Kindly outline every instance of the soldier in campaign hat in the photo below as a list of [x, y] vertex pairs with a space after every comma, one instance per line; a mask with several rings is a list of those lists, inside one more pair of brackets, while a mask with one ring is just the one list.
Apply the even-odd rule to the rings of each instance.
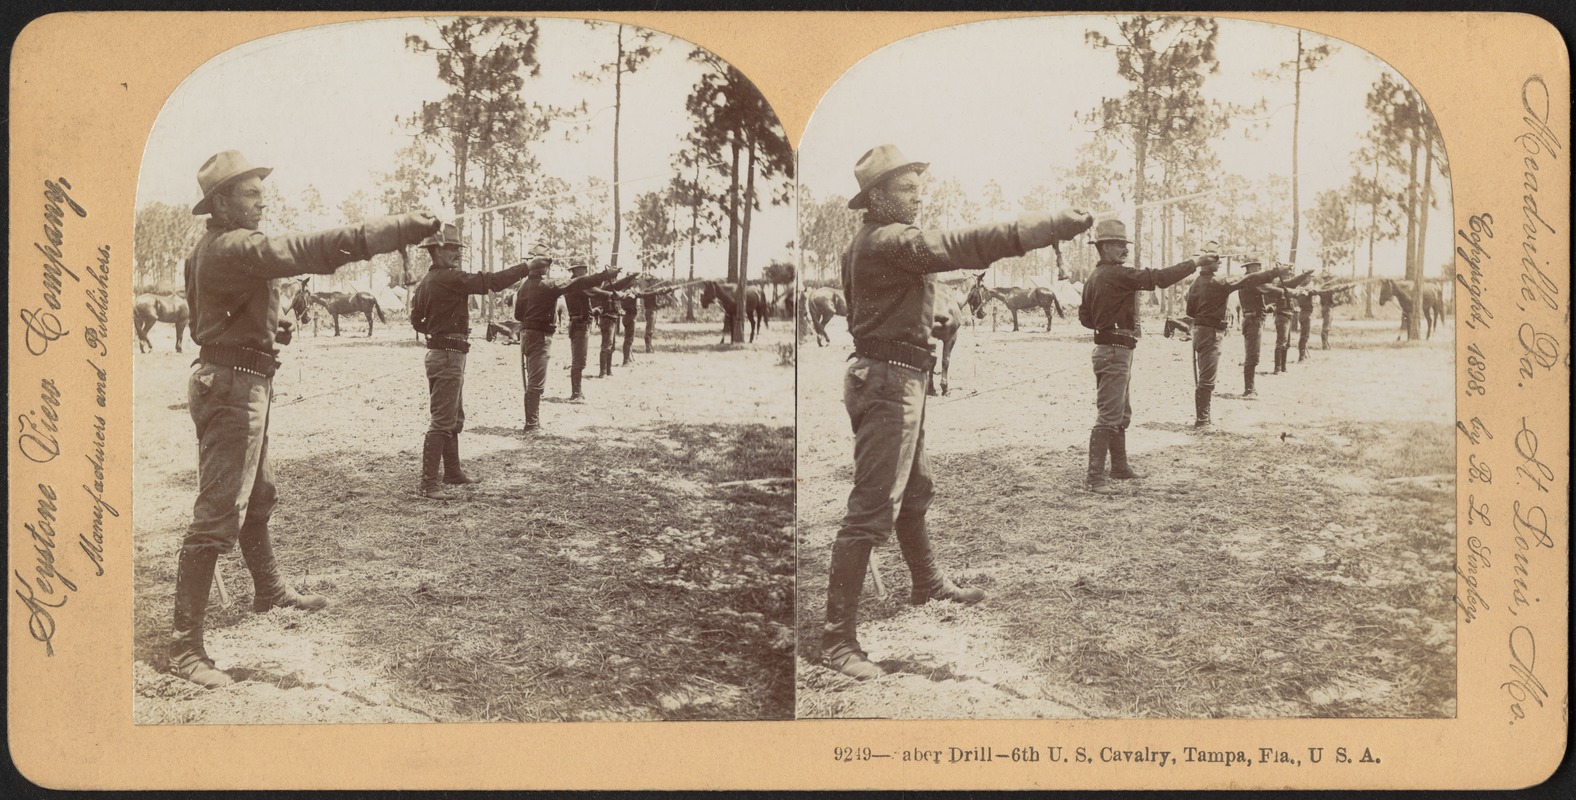
[[[532, 261], [532, 270], [516, 296], [514, 315], [521, 325], [521, 352], [522, 374], [525, 386], [524, 407], [524, 432], [531, 433], [540, 429], [540, 401], [545, 389], [545, 380], [549, 362], [552, 337], [556, 332], [556, 306], [560, 297], [579, 294], [607, 278], [603, 273], [587, 275], [587, 265], [578, 262], [571, 270], [573, 276], [569, 280], [553, 279], [548, 275], [552, 259]], [[580, 367], [584, 367], [585, 347], [585, 332], [582, 328], [577, 351]], [[546, 248], [539, 246], [532, 254], [546, 256]], [[574, 388], [578, 395], [578, 378]]]
[[325, 597], [295, 592], [280, 576], [268, 527], [278, 497], [268, 453], [268, 427], [279, 344], [289, 343], [280, 325], [278, 278], [308, 274], [332, 274], [338, 267], [416, 243], [438, 228], [438, 219], [420, 212], [370, 218], [360, 224], [295, 235], [269, 237], [259, 231], [264, 209], [262, 181], [273, 169], [254, 165], [236, 150], [226, 150], [208, 158], [196, 173], [202, 196], [191, 213], [210, 216], [205, 231], [184, 265], [184, 282], [190, 310], [192, 339], [201, 349], [188, 383], [188, 408], [198, 440], [198, 490], [190, 526], [182, 544], [177, 567], [173, 632], [169, 653], [170, 672], [209, 689], [234, 682], [205, 653], [203, 628], [217, 557], [238, 543], [254, 584], [253, 611], [264, 612], [279, 606], [318, 610], [328, 605]]
[[1132, 418], [1129, 395], [1133, 357], [1141, 333], [1137, 293], [1172, 286], [1201, 266], [1219, 261], [1216, 255], [1204, 254], [1164, 269], [1135, 269], [1126, 264], [1130, 244], [1123, 221], [1108, 218], [1096, 224], [1093, 242], [1100, 259], [1086, 284], [1079, 311], [1081, 325], [1094, 331], [1094, 346], [1091, 359], [1097, 383], [1097, 419], [1091, 431], [1086, 483], [1088, 490], [1100, 494], [1116, 494], [1116, 490], [1109, 485], [1105, 468], [1106, 456], [1110, 453], [1110, 479], [1133, 479], [1145, 477], [1131, 466], [1127, 457], [1126, 432]]
[[[605, 270], [594, 273], [596, 279], [585, 284], [584, 288], [565, 292], [563, 296], [568, 313], [571, 350], [571, 393], [568, 399], [572, 402], [578, 402], [584, 399], [582, 388], [583, 375], [587, 359], [589, 329], [593, 316], [592, 295], [593, 290], [616, 276], [616, 272]], [[589, 274], [589, 259], [578, 257], [570, 267], [571, 277], [577, 279]]]
[[[1255, 271], [1233, 280], [1216, 278], [1218, 263], [1200, 264], [1199, 275], [1186, 295], [1186, 311], [1193, 322], [1192, 341], [1195, 388], [1195, 427], [1205, 427], [1211, 425], [1211, 405], [1219, 361], [1221, 340], [1225, 336], [1228, 300], [1233, 292], [1256, 293], [1256, 288], [1284, 274], [1279, 270], [1261, 272]], [[1206, 252], [1213, 252], [1214, 247], [1206, 245]]]
[[424, 438], [419, 493], [425, 498], [443, 500], [455, 499], [442, 485], [479, 483], [478, 477], [465, 473], [461, 467], [458, 440], [464, 424], [463, 389], [466, 360], [469, 349], [469, 296], [499, 291], [522, 279], [534, 263], [551, 261], [539, 255], [493, 273], [466, 272], [459, 269], [463, 250], [458, 227], [449, 222], [420, 244], [430, 255], [431, 267], [413, 293], [410, 319], [414, 329], [427, 335], [425, 365], [429, 389], [430, 426]]
[[848, 207], [865, 211], [863, 223], [842, 258], [842, 278], [854, 348], [844, 379], [844, 402], [854, 433], [854, 485], [832, 549], [821, 652], [826, 667], [861, 680], [883, 675], [883, 670], [868, 659], [857, 638], [858, 605], [871, 550], [895, 534], [912, 578], [911, 602], [918, 605], [933, 600], [975, 603], [985, 598], [982, 589], [957, 587], [937, 565], [925, 519], [935, 489], [924, 443], [924, 412], [934, 358], [930, 345], [935, 293], [932, 274], [959, 269], [984, 269], [996, 261], [1070, 239], [1088, 228], [1092, 221], [1083, 211], [1023, 214], [1016, 221], [948, 230], [926, 230], [915, 226], [920, 205], [921, 177], [929, 164], [906, 159], [894, 145], [881, 145], [863, 155], [853, 169], [859, 190]]

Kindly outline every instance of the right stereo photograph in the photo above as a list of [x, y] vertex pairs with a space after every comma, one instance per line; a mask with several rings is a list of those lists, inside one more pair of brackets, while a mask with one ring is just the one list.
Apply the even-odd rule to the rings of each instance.
[[807, 718], [972, 719], [1030, 718], [1453, 718], [1456, 714], [1454, 343], [1451, 165], [1426, 99], [1385, 62], [1359, 47], [1290, 26], [1208, 17], [1097, 15], [979, 22], [906, 38], [863, 59], [820, 100], [799, 150], [797, 717]]

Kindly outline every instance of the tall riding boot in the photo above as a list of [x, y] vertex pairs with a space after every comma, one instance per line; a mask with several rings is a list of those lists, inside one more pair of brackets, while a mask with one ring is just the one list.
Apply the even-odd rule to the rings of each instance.
[[1307, 343], [1299, 343], [1298, 347], [1299, 351], [1299, 355], [1298, 362], [1301, 363], [1306, 359], [1307, 349]]
[[921, 605], [931, 600], [944, 600], [973, 605], [985, 599], [986, 593], [980, 588], [960, 588], [949, 579], [936, 564], [924, 516], [915, 520], [899, 519], [896, 526], [896, 535], [900, 549], [911, 573], [911, 605]]
[[442, 454], [443, 482], [449, 484], [474, 484], [482, 482], [479, 477], [466, 474], [461, 467], [458, 446], [458, 433], [447, 435]]
[[540, 427], [540, 394], [526, 393], [524, 400], [524, 431], [529, 432], [537, 431]]
[[1147, 476], [1133, 469], [1128, 462], [1125, 437], [1126, 429], [1117, 429], [1110, 439], [1109, 448], [1111, 462], [1110, 477], [1114, 479], [1141, 479]]
[[632, 339], [628, 339], [623, 343], [622, 350], [622, 361], [620, 366], [629, 366], [632, 362]]
[[1244, 388], [1243, 397], [1256, 397], [1257, 395], [1255, 388], [1256, 365], [1244, 365]]
[[442, 432], [430, 431], [425, 436], [422, 459], [422, 472], [419, 492], [424, 498], [440, 500], [451, 500], [456, 498], [441, 486], [439, 471], [448, 435]]
[[857, 621], [859, 600], [868, 566], [872, 543], [864, 541], [854, 541], [838, 538], [833, 543], [827, 594], [827, 614], [821, 644], [822, 661], [826, 667], [859, 680], [883, 676], [885, 671], [870, 661], [857, 640]]
[[183, 548], [178, 561], [175, 594], [173, 633], [170, 645], [168, 664], [171, 673], [206, 688], [214, 688], [234, 683], [229, 675], [217, 669], [205, 651], [203, 640], [203, 626], [218, 553], [213, 550], [190, 552]]
[[571, 396], [567, 399], [571, 402], [581, 401], [585, 399], [582, 389], [582, 385], [583, 373], [581, 369], [572, 369], [571, 374]]
[[239, 539], [241, 553], [254, 582], [254, 594], [253, 611], [260, 613], [278, 607], [298, 608], [311, 611], [320, 610], [328, 605], [328, 599], [322, 595], [298, 593], [289, 587], [279, 574], [269, 534], [265, 524], [254, 525], [248, 524], [242, 528]]
[[1115, 495], [1119, 492], [1108, 484], [1106, 473], [1106, 458], [1115, 429], [1100, 426], [1096, 426], [1090, 431], [1089, 456], [1086, 481], [1086, 488], [1091, 492], [1104, 495]]
[[1201, 428], [1211, 425], [1211, 415], [1212, 387], [1196, 387], [1195, 392], [1195, 405], [1196, 411], [1195, 428]]

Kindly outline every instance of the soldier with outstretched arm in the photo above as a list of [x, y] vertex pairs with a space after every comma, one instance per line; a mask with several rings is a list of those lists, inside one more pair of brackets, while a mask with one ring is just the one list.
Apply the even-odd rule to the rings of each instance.
[[1299, 330], [1298, 342], [1299, 356], [1299, 363], [1306, 359], [1307, 349], [1311, 331], [1311, 324], [1315, 295], [1315, 291], [1311, 288], [1304, 288], [1293, 291], [1291, 295], [1296, 307]]
[[1211, 424], [1211, 404], [1222, 342], [1227, 326], [1228, 302], [1233, 292], [1253, 289], [1285, 274], [1281, 269], [1249, 273], [1235, 280], [1217, 279], [1218, 261], [1199, 266], [1200, 274], [1188, 291], [1186, 298], [1186, 310], [1193, 323], [1192, 335], [1193, 366], [1195, 381], [1195, 427], [1205, 427]]
[[373, 218], [361, 224], [297, 235], [269, 237], [258, 231], [264, 211], [262, 181], [273, 169], [253, 166], [240, 152], [228, 149], [206, 160], [196, 175], [203, 196], [191, 213], [211, 217], [185, 265], [184, 282], [191, 315], [192, 340], [201, 347], [188, 383], [188, 406], [198, 441], [198, 492], [177, 565], [173, 627], [168, 666], [173, 674], [209, 689], [234, 682], [207, 656], [202, 634], [217, 557], [238, 543], [255, 585], [253, 610], [262, 613], [278, 606], [317, 610], [328, 605], [325, 596], [299, 594], [284, 583], [275, 560], [268, 526], [278, 498], [268, 454], [268, 427], [279, 344], [288, 344], [288, 331], [280, 331], [278, 278], [309, 274], [331, 274], [341, 266], [416, 243], [439, 227], [438, 219], [424, 213], [411, 213]]
[[1137, 479], [1145, 476], [1131, 467], [1127, 459], [1126, 432], [1132, 418], [1129, 394], [1134, 351], [1141, 335], [1137, 303], [1138, 292], [1166, 288], [1180, 281], [1202, 265], [1217, 263], [1219, 258], [1208, 253], [1163, 269], [1135, 269], [1126, 264], [1130, 242], [1126, 237], [1126, 225], [1118, 219], [1106, 219], [1097, 224], [1093, 241], [1100, 258], [1084, 289], [1079, 312], [1081, 325], [1094, 331], [1091, 360], [1096, 379], [1097, 417], [1090, 436], [1086, 486], [1090, 492], [1109, 495], [1118, 493], [1108, 484], [1105, 463], [1109, 452], [1111, 479]]
[[639, 273], [632, 273], [622, 278], [617, 277], [620, 268], [610, 265], [607, 269], [612, 278], [611, 282], [599, 287], [594, 287], [588, 291], [592, 312], [598, 318], [601, 337], [600, 344], [599, 377], [612, 377], [613, 357], [616, 347], [616, 335], [621, 315], [620, 305], [618, 299], [619, 293], [631, 284], [639, 277]]
[[[563, 297], [568, 317], [571, 349], [571, 393], [568, 399], [571, 403], [583, 401], [582, 382], [587, 359], [588, 339], [592, 309], [590, 295], [591, 289], [613, 277], [617, 273], [610, 271], [595, 273], [595, 279], [580, 289], [565, 292]], [[572, 262], [570, 269], [572, 278], [579, 278], [586, 275], [589, 269], [589, 260], [582, 258]]]
[[[531, 433], [540, 429], [540, 401], [544, 392], [552, 339], [556, 329], [556, 310], [559, 299], [567, 294], [578, 294], [607, 278], [604, 273], [585, 275], [586, 267], [580, 264], [574, 268], [580, 274], [568, 280], [548, 278], [551, 259], [533, 260], [530, 274], [516, 296], [514, 315], [521, 325], [521, 352], [522, 374], [525, 384], [524, 407], [524, 432]], [[545, 248], [532, 252], [545, 256]]]
[[924, 413], [934, 357], [930, 347], [935, 291], [932, 274], [959, 269], [984, 269], [995, 261], [1071, 239], [1093, 222], [1085, 213], [1027, 214], [1013, 222], [950, 230], [924, 230], [915, 226], [920, 204], [921, 176], [928, 164], [906, 160], [895, 146], [883, 145], [864, 154], [853, 169], [859, 190], [848, 206], [865, 212], [863, 223], [843, 257], [842, 280], [848, 300], [848, 320], [855, 347], [844, 380], [844, 402], [854, 434], [854, 484], [832, 549], [827, 596], [827, 614], [821, 642], [822, 661], [829, 668], [860, 680], [881, 676], [885, 671], [868, 659], [857, 638], [858, 604], [872, 549], [895, 533], [912, 578], [911, 602], [918, 605], [934, 599], [975, 604], [985, 597], [982, 589], [957, 587], [936, 564], [925, 520], [935, 490], [924, 443]]
[[469, 296], [502, 290], [524, 277], [533, 263], [550, 260], [538, 256], [493, 273], [466, 272], [459, 269], [462, 254], [458, 228], [451, 223], [421, 243], [431, 256], [432, 266], [414, 291], [410, 320], [416, 331], [427, 334], [425, 365], [429, 388], [430, 426], [424, 440], [419, 493], [425, 498], [446, 500], [454, 498], [441, 484], [472, 484], [480, 481], [461, 470], [458, 440], [464, 424], [463, 391], [465, 365], [469, 348]]
[[1306, 282], [1315, 272], [1309, 268], [1295, 277], [1279, 279], [1270, 284], [1260, 287], [1259, 292], [1264, 295], [1267, 304], [1272, 306], [1275, 317], [1276, 343], [1274, 352], [1275, 362], [1272, 374], [1287, 371], [1287, 356], [1290, 346], [1290, 327], [1297, 311], [1291, 291]]

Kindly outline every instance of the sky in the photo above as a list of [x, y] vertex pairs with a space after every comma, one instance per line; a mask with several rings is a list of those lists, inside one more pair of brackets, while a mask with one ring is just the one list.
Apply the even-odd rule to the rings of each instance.
[[[191, 205], [201, 198], [195, 173], [212, 153], [236, 148], [254, 163], [276, 169], [267, 179], [293, 202], [308, 185], [316, 186], [330, 210], [358, 189], [377, 195], [375, 173], [392, 171], [395, 151], [408, 144], [412, 133], [397, 121], [447, 94], [431, 54], [412, 53], [403, 45], [406, 34], [418, 33], [433, 41], [438, 21], [406, 18], [334, 24], [272, 36], [226, 51], [200, 67], [176, 89], [158, 116], [143, 157], [137, 201]], [[566, 107], [588, 103], [592, 130], [570, 142], [555, 128], [535, 149], [544, 172], [576, 184], [593, 175], [611, 181], [613, 87], [611, 81], [590, 84], [574, 77], [612, 59], [616, 51], [613, 26], [591, 30], [578, 20], [540, 18], [539, 77], [526, 82], [527, 101]], [[624, 211], [632, 209], [634, 196], [662, 186], [670, 175], [670, 164], [690, 126], [683, 103], [702, 69], [686, 59], [694, 45], [659, 33], [660, 52], [636, 72], [625, 76], [620, 159]], [[769, 207], [752, 218], [750, 273], [774, 259], [790, 260], [787, 243], [795, 236], [794, 213], [790, 206]], [[726, 274], [726, 240], [719, 246], [697, 247], [696, 275], [711, 277]], [[680, 253], [680, 270], [688, 269], [687, 253]]]
[[[818, 197], [857, 192], [852, 169], [860, 154], [880, 143], [896, 144], [910, 159], [931, 162], [932, 180], [957, 178], [975, 200], [989, 180], [996, 179], [1011, 204], [1037, 184], [1055, 185], [1056, 169], [1073, 166], [1078, 146], [1092, 137], [1089, 128], [1074, 117], [1097, 107], [1102, 98], [1122, 95], [1131, 85], [1117, 76], [1114, 55], [1085, 45], [1084, 32], [1092, 27], [1116, 36], [1113, 18], [1104, 14], [989, 21], [928, 32], [891, 44], [852, 67], [821, 100], [807, 126], [800, 150], [800, 179]], [[1290, 177], [1293, 84], [1256, 78], [1255, 72], [1295, 59], [1297, 30], [1279, 25], [1222, 19], [1217, 46], [1220, 70], [1206, 80], [1202, 91], [1212, 99], [1247, 104], [1266, 98], [1265, 129], [1248, 139], [1235, 125], [1215, 145], [1224, 170], [1258, 181], [1271, 174]], [[1351, 162], [1371, 124], [1363, 103], [1368, 90], [1389, 65], [1355, 46], [1305, 32], [1304, 48], [1333, 43], [1336, 51], [1320, 68], [1303, 76], [1299, 193], [1304, 211], [1321, 190], [1345, 186], [1352, 170]], [[1440, 201], [1431, 215], [1424, 262], [1430, 274], [1453, 253], [1449, 184], [1435, 174]], [[1404, 273], [1401, 243], [1376, 246], [1376, 275]], [[1366, 247], [1359, 248], [1362, 268], [1366, 268]]]

